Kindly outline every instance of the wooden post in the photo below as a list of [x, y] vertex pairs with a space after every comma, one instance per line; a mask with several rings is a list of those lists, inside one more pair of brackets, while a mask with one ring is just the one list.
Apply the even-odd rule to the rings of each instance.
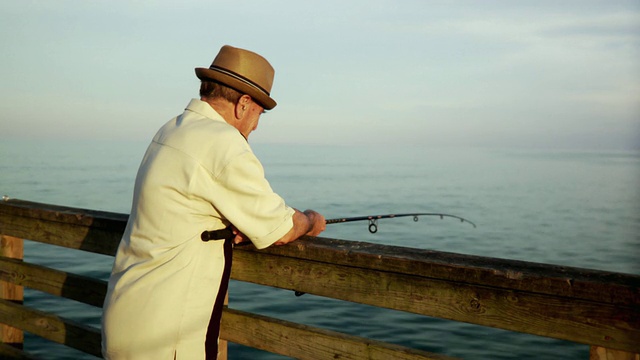
[[[23, 239], [2, 235], [0, 235], [0, 256], [1, 256], [23, 260]], [[19, 349], [23, 348], [24, 335], [21, 329], [17, 329], [0, 323], [0, 341], [15, 347]], [[0, 280], [0, 298], [20, 304], [22, 304], [24, 299], [23, 286], [16, 285], [12, 283]]]
[[590, 346], [590, 360], [640, 360], [640, 354], [636, 354], [618, 350], [610, 349], [602, 347], [596, 346]]

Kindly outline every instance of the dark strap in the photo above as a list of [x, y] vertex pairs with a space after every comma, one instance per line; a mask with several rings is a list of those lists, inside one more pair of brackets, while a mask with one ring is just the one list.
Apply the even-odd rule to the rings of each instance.
[[[218, 340], [220, 332], [220, 325], [222, 313], [224, 306], [224, 302], [228, 289], [232, 263], [233, 237], [225, 238], [224, 247], [223, 245], [225, 263], [220, 285], [214, 305], [207, 331], [205, 342], [205, 350], [206, 360], [216, 360], [218, 353]], [[228, 228], [230, 233], [232, 231]]]

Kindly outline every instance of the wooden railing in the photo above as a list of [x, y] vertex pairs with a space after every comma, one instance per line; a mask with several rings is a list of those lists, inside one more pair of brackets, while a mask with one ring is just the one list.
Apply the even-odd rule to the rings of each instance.
[[[274, 247], [259, 251], [250, 246], [235, 248], [232, 279], [440, 318], [526, 333], [591, 345], [590, 359], [640, 359], [640, 276], [407, 248], [325, 238], [305, 238], [286, 246]], [[100, 254], [113, 255], [125, 226], [128, 215], [63, 207], [4, 198], [0, 203], [0, 233], [2, 237], [0, 264], [0, 335], [0, 357], [29, 358], [28, 349], [22, 350], [22, 330], [96, 356], [100, 356], [100, 329], [22, 305], [22, 288], [26, 287], [100, 307], [106, 292], [104, 281], [28, 263], [22, 260], [22, 238]], [[223, 314], [221, 339], [300, 359], [447, 359], [445, 356], [227, 308]]]

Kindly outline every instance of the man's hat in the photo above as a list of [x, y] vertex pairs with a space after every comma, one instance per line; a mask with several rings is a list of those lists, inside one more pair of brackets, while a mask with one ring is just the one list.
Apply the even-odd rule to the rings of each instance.
[[272, 87], [275, 72], [273, 68], [266, 59], [259, 55], [250, 51], [225, 45], [220, 50], [218, 54], [209, 68], [195, 68], [196, 76], [202, 80], [208, 79], [217, 81], [251, 97], [266, 109], [270, 110], [276, 106], [276, 101], [270, 97], [270, 92]]

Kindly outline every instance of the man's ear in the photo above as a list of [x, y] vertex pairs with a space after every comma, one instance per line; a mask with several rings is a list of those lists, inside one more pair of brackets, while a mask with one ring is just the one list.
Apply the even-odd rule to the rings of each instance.
[[241, 96], [235, 106], [234, 110], [234, 114], [237, 119], [242, 119], [247, 112], [249, 111], [249, 107], [251, 99], [250, 96], [245, 94]]

